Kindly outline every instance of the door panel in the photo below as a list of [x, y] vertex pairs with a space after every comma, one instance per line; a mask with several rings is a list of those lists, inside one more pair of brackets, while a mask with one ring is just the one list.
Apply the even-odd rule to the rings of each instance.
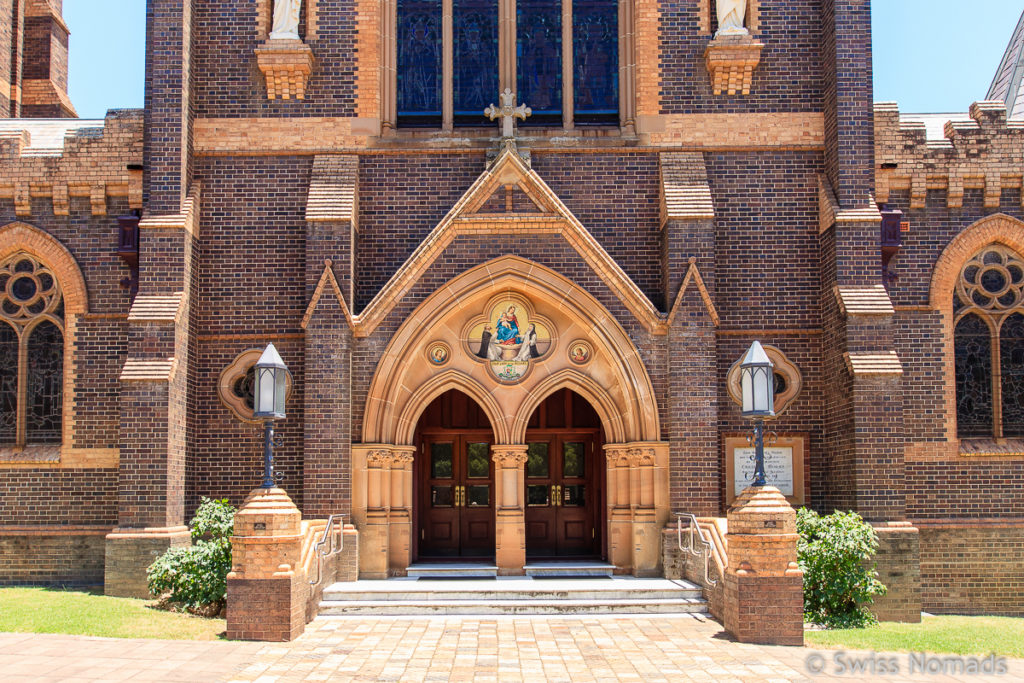
[[534, 557], [555, 556], [593, 556], [601, 554], [597, 533], [597, 500], [594, 474], [596, 470], [595, 435], [591, 433], [567, 434], [531, 432], [527, 439], [528, 445], [526, 471], [526, 532], [527, 554]]
[[464, 556], [487, 557], [494, 555], [494, 471], [490, 456], [490, 435], [456, 434], [449, 433], [422, 435], [421, 461], [417, 469], [422, 480], [418, 520], [420, 531], [418, 555], [422, 557], [449, 557]]

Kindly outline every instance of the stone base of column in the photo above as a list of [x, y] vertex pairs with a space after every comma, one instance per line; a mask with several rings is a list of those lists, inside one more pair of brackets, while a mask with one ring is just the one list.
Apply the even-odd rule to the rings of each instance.
[[232, 570], [227, 579], [227, 638], [240, 640], [291, 641], [303, 632], [309, 587], [301, 563], [302, 530], [301, 513], [282, 489], [254, 489], [236, 514], [232, 544]]
[[517, 576], [525, 574], [525, 519], [523, 511], [518, 509], [498, 510], [496, 517], [496, 564], [498, 568], [498, 574], [504, 576]]
[[147, 599], [151, 597], [147, 582], [147, 569], [154, 561], [170, 548], [191, 545], [191, 534], [186, 526], [163, 528], [115, 528], [105, 539], [104, 593], [109, 596]]
[[728, 513], [728, 566], [724, 579], [724, 627], [741, 642], [786, 645], [803, 645], [803, 575], [797, 564], [796, 513], [776, 487], [748, 487], [736, 500]]
[[388, 566], [386, 570], [388, 575], [406, 575], [406, 569], [411, 563], [411, 545], [412, 527], [410, 511], [402, 509], [400, 510], [391, 510], [389, 517], [388, 536]]
[[388, 579], [389, 553], [389, 543], [390, 537], [388, 512], [384, 510], [367, 510], [365, 514], [365, 523], [360, 535], [359, 577], [365, 579]]
[[635, 511], [632, 523], [633, 575], [637, 577], [654, 577], [662, 575], [661, 562], [661, 538], [660, 529], [653, 509]]

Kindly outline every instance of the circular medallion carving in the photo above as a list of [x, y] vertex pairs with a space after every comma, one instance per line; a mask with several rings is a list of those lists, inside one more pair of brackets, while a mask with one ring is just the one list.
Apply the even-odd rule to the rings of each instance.
[[528, 374], [536, 363], [544, 361], [555, 344], [555, 330], [551, 321], [536, 313], [531, 301], [522, 295], [512, 292], [507, 292], [491, 298], [486, 305], [483, 312], [466, 323], [462, 333], [464, 348], [471, 358], [487, 364], [491, 376], [503, 384], [513, 384], [521, 382]]
[[446, 364], [451, 358], [451, 349], [449, 345], [443, 342], [437, 341], [430, 344], [427, 348], [426, 354], [430, 363], [435, 366], [441, 366]]
[[589, 342], [582, 340], [574, 340], [568, 347], [568, 357], [571, 362], [577, 365], [585, 365], [590, 362], [593, 354], [593, 347]]

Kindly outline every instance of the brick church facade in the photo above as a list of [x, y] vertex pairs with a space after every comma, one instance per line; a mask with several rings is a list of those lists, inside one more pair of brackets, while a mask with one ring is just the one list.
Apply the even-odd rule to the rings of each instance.
[[[883, 617], [915, 620], [920, 611], [1024, 614], [1020, 564], [1024, 556], [1024, 129], [1002, 95], [940, 123], [873, 102], [869, 0], [748, 0], [736, 27], [719, 20], [726, 0], [563, 0], [561, 6], [527, 0], [302, 0], [295, 32], [283, 31], [272, 0], [148, 0], [145, 109], [110, 111], [103, 121], [78, 121], [67, 94], [68, 33], [58, 0], [0, 0], [0, 87], [0, 583], [101, 583], [114, 595], [144, 595], [146, 567], [161, 550], [190, 542], [185, 525], [203, 496], [241, 501], [260, 480], [263, 432], [252, 414], [252, 366], [271, 341], [292, 373], [276, 459], [281, 484], [309, 520], [344, 513], [358, 534], [359, 577], [402, 576], [415, 562], [477, 560], [515, 576], [534, 558], [601, 560], [625, 575], [676, 576], [694, 571], [676, 546], [675, 513], [693, 513], [712, 534], [747, 477], [747, 422], [739, 414], [737, 362], [754, 339], [765, 344], [777, 378], [770, 473], [794, 505], [857, 511], [880, 531]], [[531, 110], [509, 137], [482, 113], [506, 88]]]

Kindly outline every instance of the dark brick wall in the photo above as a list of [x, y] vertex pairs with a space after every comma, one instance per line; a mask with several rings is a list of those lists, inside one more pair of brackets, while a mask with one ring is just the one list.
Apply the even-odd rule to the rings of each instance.
[[[713, 35], [698, 35], [698, 3], [687, 0], [674, 0], [658, 4], [660, 11], [661, 114], [724, 112], [773, 112], [777, 111], [818, 112], [823, 108], [821, 49], [822, 32], [821, 0], [774, 0], [760, 3], [760, 33], [757, 37], [764, 45], [759, 66], [754, 71], [750, 94], [745, 96], [712, 95], [710, 79], [705, 64], [704, 52]], [[712, 34], [718, 29], [712, 2]]]
[[532, 167], [658, 308], [664, 311], [666, 304], [661, 293], [661, 232], [659, 228], [659, 207], [660, 185], [657, 155], [637, 153], [579, 154], [538, 154], [532, 154]]
[[[354, 116], [355, 108], [355, 4], [353, 0], [318, 0], [318, 38], [306, 41], [317, 61], [307, 86], [304, 100], [268, 100], [263, 78], [256, 63], [255, 49], [259, 44], [256, 35], [256, 16], [258, 0], [201, 0], [195, 3], [196, 10], [194, 23], [196, 50], [194, 65], [197, 115], [207, 117], [332, 117]], [[304, 5], [300, 25], [300, 35], [306, 36]]]
[[61, 524], [79, 525], [88, 524], [108, 524], [113, 527], [117, 519], [117, 470], [111, 469], [6, 469], [0, 470], [0, 489], [5, 493], [0, 499], [0, 525]]
[[1024, 528], [1017, 519], [1003, 523], [997, 522], [943, 526], [922, 526], [920, 532], [920, 558], [922, 609], [932, 613], [1024, 616], [1024, 596], [1020, 569], [1024, 556]]
[[485, 156], [481, 154], [426, 154], [409, 156], [361, 156], [359, 167], [359, 182], [360, 192], [356, 270], [356, 312], [365, 307], [394, 273], [485, 169]]
[[765, 153], [705, 154], [710, 185], [716, 213], [716, 276], [719, 296], [716, 301], [722, 320], [722, 328], [803, 328], [819, 326], [818, 282], [817, 197], [816, 175], [821, 169], [820, 155], [812, 153], [775, 152]]
[[50, 585], [59, 586], [76, 585], [95, 586], [104, 583], [104, 533], [70, 534], [64, 533], [49, 535], [44, 532], [27, 535], [0, 535], [0, 585]]
[[202, 232], [199, 245], [197, 315], [201, 334], [264, 334], [297, 332], [308, 301], [303, 275], [305, 268], [305, 207], [311, 164], [310, 157], [202, 158], [197, 165], [197, 178], [204, 184], [201, 214]]

